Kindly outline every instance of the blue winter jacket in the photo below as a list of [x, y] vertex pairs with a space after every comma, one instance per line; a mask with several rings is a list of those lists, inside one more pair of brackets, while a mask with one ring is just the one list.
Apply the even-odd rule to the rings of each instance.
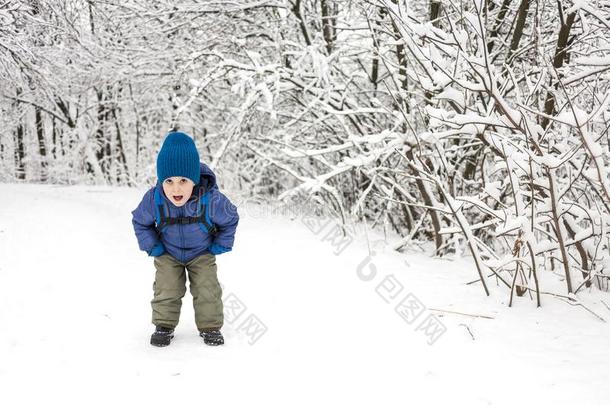
[[[180, 262], [185, 263], [204, 253], [209, 253], [210, 246], [214, 244], [224, 247], [228, 250], [232, 249], [237, 225], [239, 218], [236, 208], [225, 195], [220, 192], [216, 183], [216, 177], [212, 170], [205, 164], [201, 163], [200, 184], [193, 189], [193, 194], [183, 207], [177, 207], [167, 199], [160, 183], [147, 191], [139, 205], [132, 213], [133, 217], [132, 221], [140, 249], [149, 253], [158, 242], [162, 242], [167, 252]], [[208, 209], [210, 221], [216, 226], [218, 231], [214, 237], [197, 223], [165, 225], [160, 229], [156, 225], [157, 209], [155, 202], [155, 191], [157, 187], [163, 200], [164, 205], [169, 212], [169, 217], [198, 217], [199, 196], [200, 192], [208, 194]]]

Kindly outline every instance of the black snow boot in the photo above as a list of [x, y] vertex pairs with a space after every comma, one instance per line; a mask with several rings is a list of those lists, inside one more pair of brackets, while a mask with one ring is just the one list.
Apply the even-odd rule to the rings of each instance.
[[156, 330], [151, 336], [151, 342], [150, 340], [151, 345], [161, 347], [169, 345], [171, 340], [174, 336], [174, 329], [161, 326], [156, 326]]
[[223, 345], [224, 344], [224, 340], [223, 336], [219, 330], [211, 330], [207, 331], [202, 331], [200, 332], [200, 336], [204, 339], [204, 343], [211, 346]]

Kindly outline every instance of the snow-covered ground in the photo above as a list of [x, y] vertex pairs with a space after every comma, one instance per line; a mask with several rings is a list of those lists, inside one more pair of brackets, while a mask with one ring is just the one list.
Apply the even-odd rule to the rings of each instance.
[[[440, 260], [421, 254], [393, 253], [378, 234], [369, 232], [369, 245], [362, 231], [342, 252], [325, 236], [332, 228], [332, 222], [316, 234], [304, 217], [272, 214], [266, 207], [243, 203], [234, 252], [218, 257], [219, 277], [225, 291], [225, 347], [206, 347], [196, 333], [189, 292], [184, 300], [181, 321], [171, 346], [161, 349], [149, 346], [153, 269], [152, 260], [137, 249], [129, 214], [139, 201], [144, 190], [113, 188], [0, 184], [0, 392], [2, 404], [61, 403], [163, 403], [259, 403], [276, 404], [313, 403], [512, 404], [606, 404], [610, 403], [610, 326], [586, 311], [546, 295], [540, 309], [527, 297], [516, 298], [513, 308], [507, 308], [508, 293], [489, 279], [492, 296], [486, 298], [479, 283], [466, 285], [478, 277], [469, 260]], [[609, 294], [585, 292], [579, 296], [595, 312], [610, 321], [610, 312], [600, 301], [610, 302]], [[406, 297], [426, 305], [424, 311], [405, 311], [401, 304]], [[424, 320], [439, 320], [441, 329], [422, 329]], [[545, 287], [556, 276], [543, 273]], [[478, 317], [455, 314], [451, 311], [486, 316]], [[408, 316], [422, 312], [415, 321]], [[405, 321], [396, 310], [408, 315]]]

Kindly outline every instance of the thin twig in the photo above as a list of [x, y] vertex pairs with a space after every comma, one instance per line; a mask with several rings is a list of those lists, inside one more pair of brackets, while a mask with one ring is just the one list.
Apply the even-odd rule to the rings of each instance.
[[[454, 314], [466, 316], [478, 318], [491, 319], [495, 319], [494, 317], [486, 315], [476, 314], [471, 314], [455, 311], [446, 310], [431, 308], [427, 308], [431, 311]], [[476, 280], [479, 281], [481, 280]]]
[[473, 334], [468, 325], [462, 323], [458, 325], [463, 326], [466, 328], [470, 335], [473, 341], [474, 339], [475, 341], [475, 338]]

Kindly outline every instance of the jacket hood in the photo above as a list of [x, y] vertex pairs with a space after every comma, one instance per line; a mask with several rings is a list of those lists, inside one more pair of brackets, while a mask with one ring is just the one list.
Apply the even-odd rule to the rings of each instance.
[[216, 176], [214, 172], [204, 163], [200, 163], [200, 182], [199, 186], [204, 186], [206, 190], [217, 189], [218, 187], [216, 180]]

